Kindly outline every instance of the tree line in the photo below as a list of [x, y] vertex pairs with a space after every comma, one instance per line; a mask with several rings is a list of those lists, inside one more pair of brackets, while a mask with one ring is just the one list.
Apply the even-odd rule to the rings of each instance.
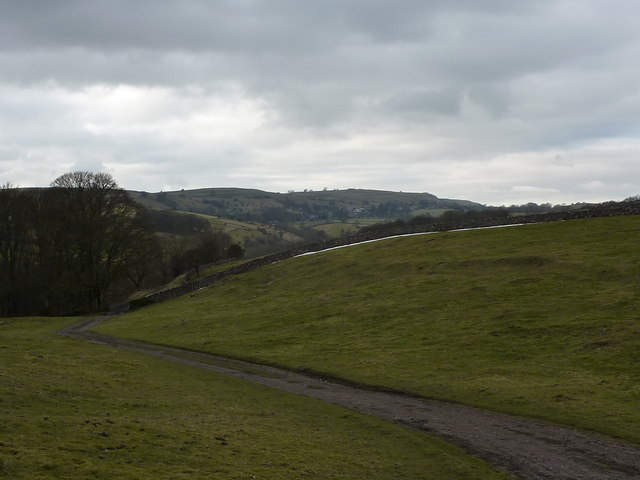
[[59, 177], [46, 189], [19, 189], [7, 184], [0, 187], [0, 316], [41, 315], [60, 315], [104, 311], [114, 299], [122, 298], [134, 290], [165, 282], [176, 275], [232, 254], [242, 255], [241, 247], [233, 245], [228, 235], [221, 232], [213, 232], [201, 222], [194, 233], [191, 223], [189, 235], [158, 235], [148, 211], [131, 199], [108, 173], [70, 172]]
[[438, 217], [434, 217], [430, 215], [418, 215], [407, 220], [399, 219], [391, 222], [379, 223], [361, 228], [360, 232], [365, 233], [370, 232], [381, 231], [406, 226], [445, 224], [450, 224], [475, 222], [484, 220], [506, 218], [510, 216], [509, 211], [503, 207], [488, 207], [482, 210], [470, 210], [466, 211], [454, 210], [448, 210]]

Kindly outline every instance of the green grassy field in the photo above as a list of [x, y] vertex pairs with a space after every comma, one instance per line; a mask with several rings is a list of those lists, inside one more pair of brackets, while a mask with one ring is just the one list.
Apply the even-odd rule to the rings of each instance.
[[640, 443], [640, 216], [591, 219], [496, 229], [444, 233], [387, 240], [291, 259], [239, 276], [231, 277], [191, 297], [181, 298], [127, 314], [100, 327], [100, 332], [191, 348], [295, 368], [303, 367], [364, 383], [383, 385], [432, 397], [569, 424]]
[[246, 222], [198, 213], [187, 212], [176, 210], [175, 212], [184, 215], [191, 215], [206, 219], [214, 231], [221, 231], [229, 234], [233, 241], [242, 243], [248, 240], [272, 236], [282, 238], [284, 241], [291, 242], [301, 241], [301, 238], [289, 232], [280, 230], [268, 225], [255, 222]]
[[0, 320], [0, 479], [44, 479], [263, 479], [333, 478], [340, 479], [507, 479], [488, 468], [484, 463], [463, 454], [455, 448], [421, 434], [337, 407], [202, 370], [170, 363], [143, 355], [57, 336], [54, 331], [78, 319], [21, 318]]

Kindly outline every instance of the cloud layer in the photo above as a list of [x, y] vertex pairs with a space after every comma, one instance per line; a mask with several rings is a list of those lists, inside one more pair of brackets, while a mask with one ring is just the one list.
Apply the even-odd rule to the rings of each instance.
[[251, 187], [274, 191], [352, 187], [431, 192], [443, 197], [465, 198], [489, 204], [615, 200], [640, 193], [640, 65], [640, 34], [635, 24], [640, 6], [628, 1], [432, 1], [325, 0], [317, 3], [292, 0], [173, 1], [70, 0], [9, 0], [0, 2], [0, 182], [43, 186], [70, 169], [108, 170], [126, 188], [151, 190], [221, 186]]

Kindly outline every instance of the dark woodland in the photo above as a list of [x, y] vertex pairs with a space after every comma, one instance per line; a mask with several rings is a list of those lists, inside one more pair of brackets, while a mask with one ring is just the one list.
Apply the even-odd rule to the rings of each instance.
[[[199, 269], [200, 265], [219, 260], [230, 252], [236, 255], [242, 254], [232, 247], [229, 236], [221, 232], [211, 232], [207, 223], [179, 225], [168, 214], [161, 218], [156, 215], [152, 218], [147, 210], [135, 201], [107, 173], [71, 172], [58, 177], [47, 189], [20, 189], [7, 185], [0, 187], [0, 316], [49, 315], [67, 315], [108, 310], [110, 304], [135, 290], [165, 282], [190, 269]], [[170, 231], [174, 234], [163, 237], [156, 233], [156, 226], [161, 231]]]

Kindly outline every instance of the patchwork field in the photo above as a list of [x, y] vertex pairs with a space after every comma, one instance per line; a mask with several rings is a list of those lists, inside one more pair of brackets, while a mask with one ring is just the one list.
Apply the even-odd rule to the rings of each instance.
[[298, 369], [311, 370], [369, 384], [382, 385], [427, 396], [569, 424], [640, 443], [640, 317], [640, 249], [640, 216], [590, 219], [496, 229], [446, 233], [391, 239], [282, 261], [244, 275], [231, 277], [193, 295], [135, 311], [99, 326], [102, 333], [174, 345]]

